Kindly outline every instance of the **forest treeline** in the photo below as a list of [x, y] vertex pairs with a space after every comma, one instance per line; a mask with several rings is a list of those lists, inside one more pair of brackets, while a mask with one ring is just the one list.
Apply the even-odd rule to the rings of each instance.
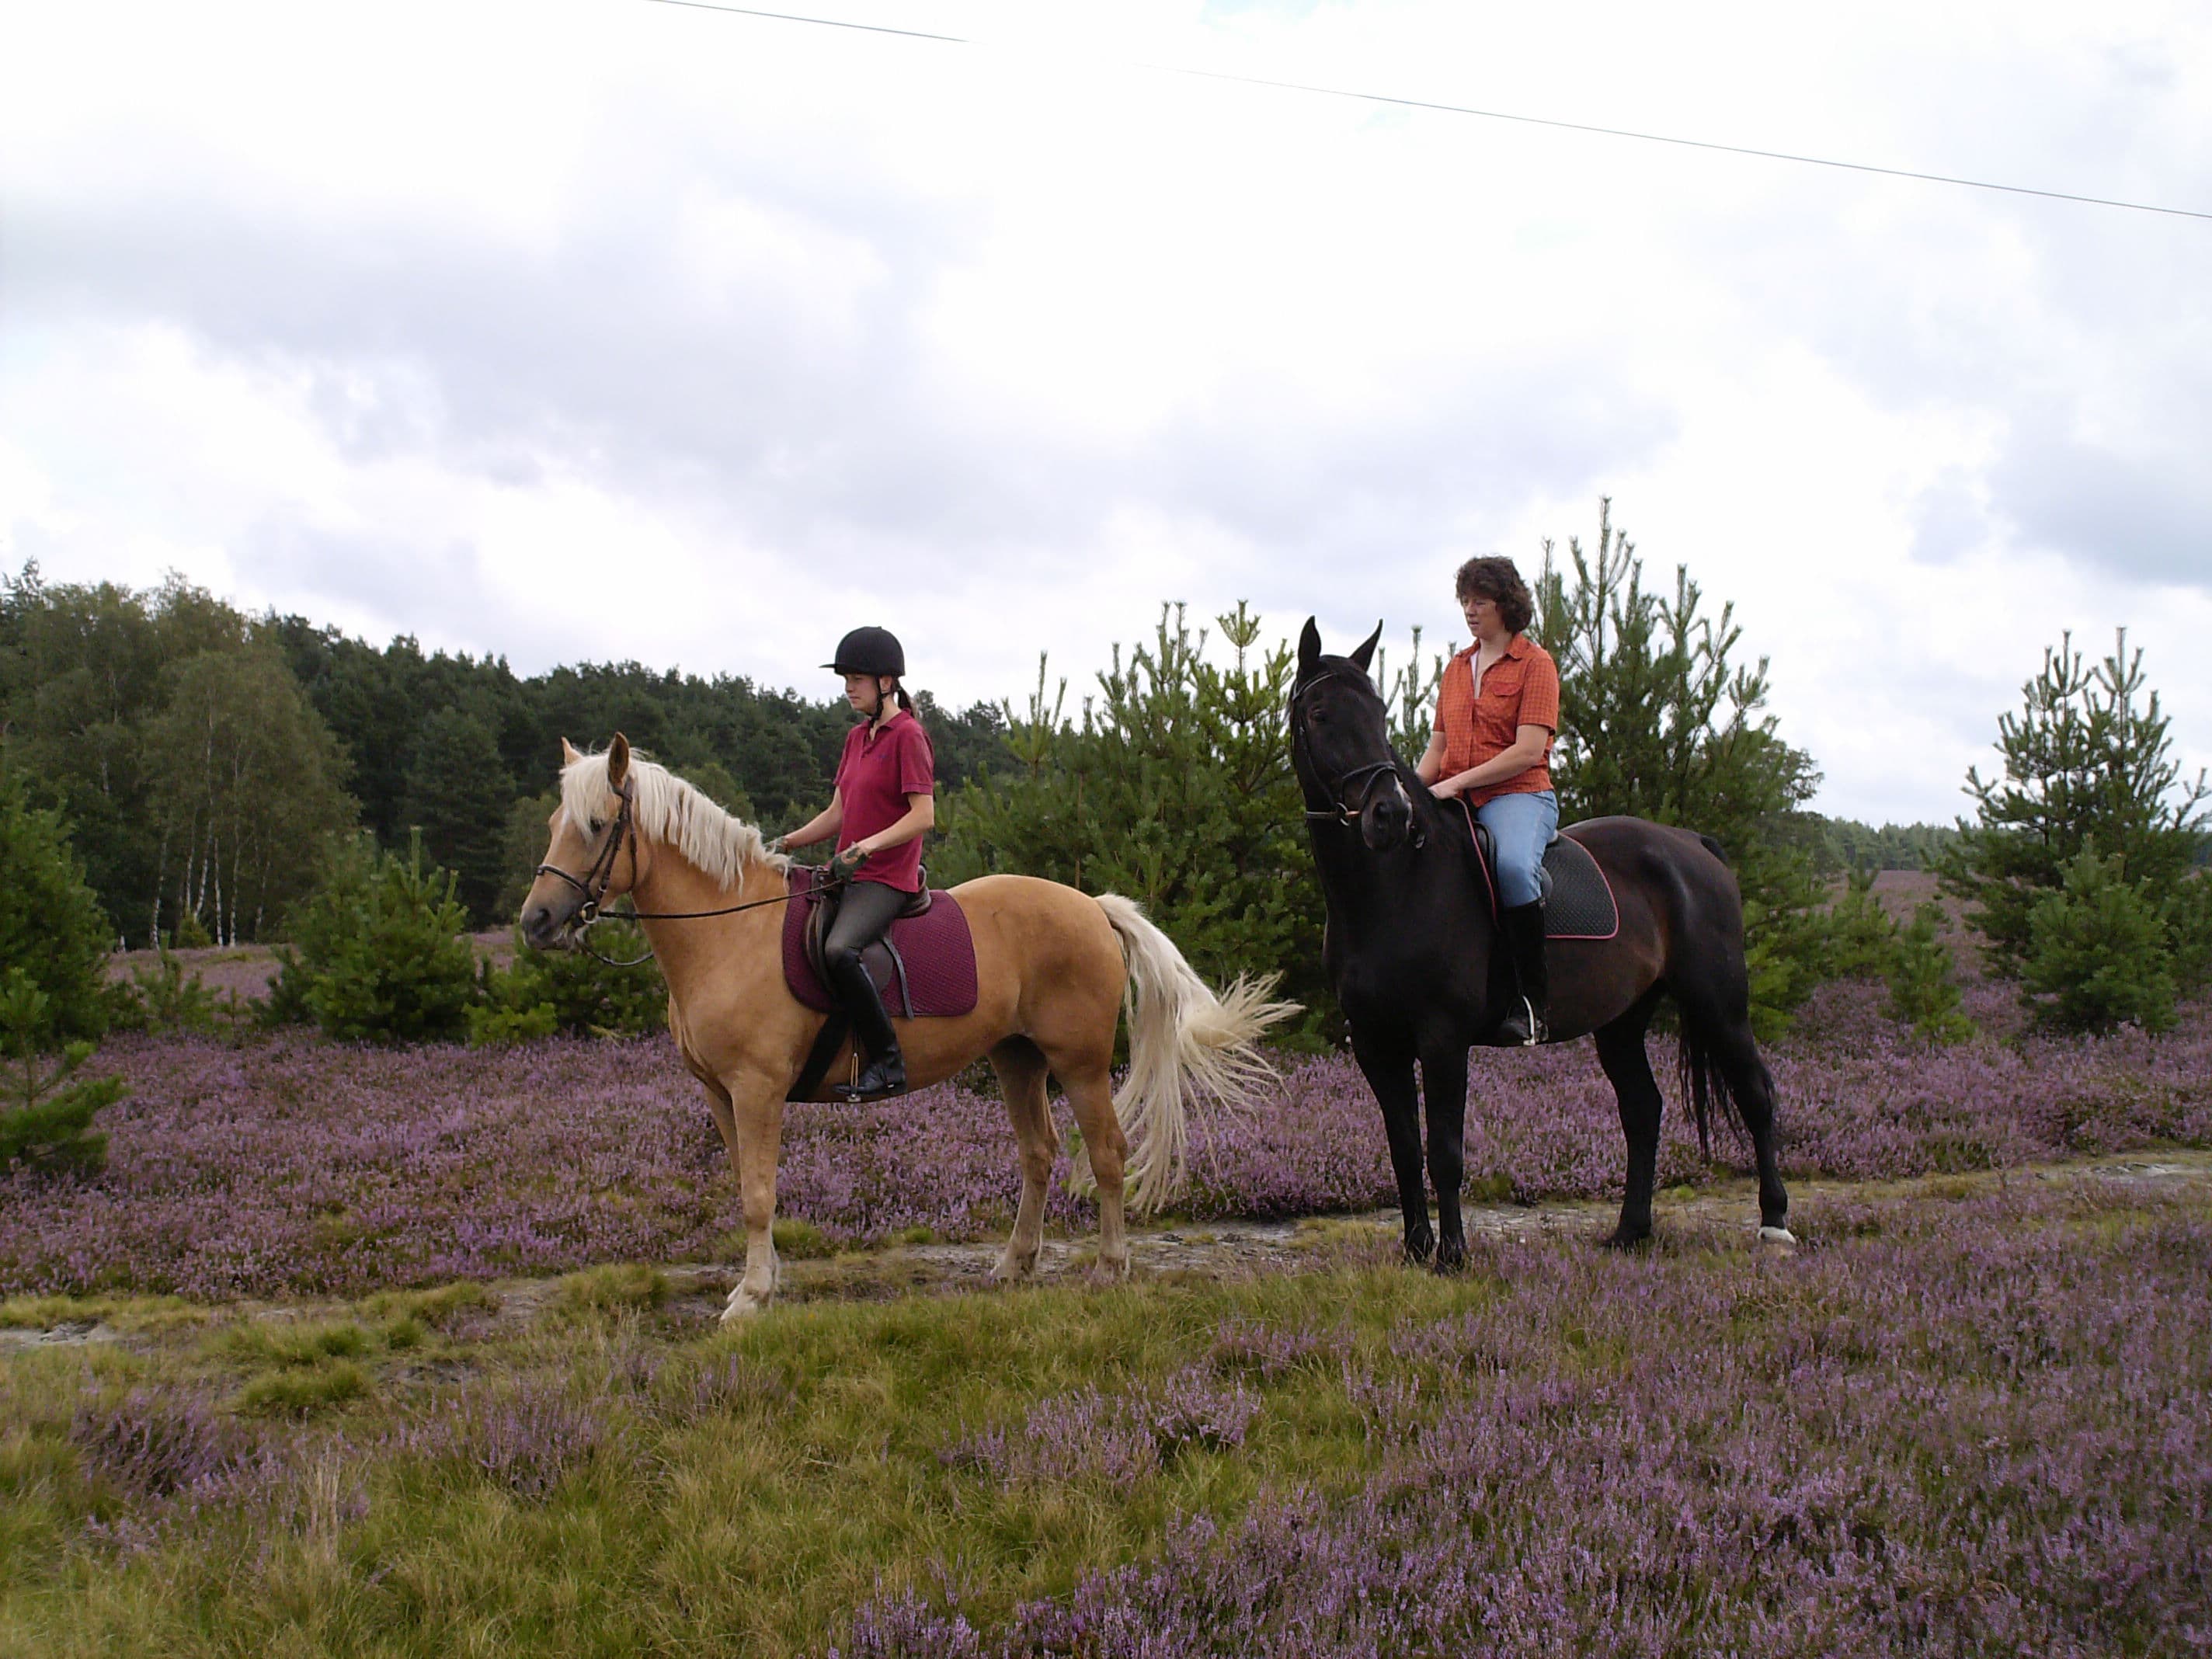
[[[0, 592], [0, 708], [6, 765], [39, 804], [58, 807], [117, 938], [135, 948], [161, 936], [223, 942], [282, 937], [288, 915], [325, 873], [323, 848], [335, 832], [364, 829], [382, 846], [404, 848], [416, 826], [430, 858], [457, 873], [460, 898], [478, 926], [489, 922], [541, 852], [561, 739], [601, 744], [617, 729], [739, 814], [776, 826], [823, 802], [850, 717], [842, 701], [814, 701], [740, 677], [707, 678], [628, 663], [565, 666], [536, 676], [518, 676], [503, 658], [427, 652], [410, 636], [379, 647], [297, 616], [253, 616], [177, 577], [154, 589], [48, 583], [28, 564]], [[992, 705], [943, 710], [923, 691], [919, 698], [947, 786], [954, 787], [1000, 755], [1003, 721]]]
[[[596, 746], [618, 730], [739, 815], [776, 830], [821, 805], [851, 715], [841, 698], [812, 699], [739, 676], [704, 677], [629, 662], [575, 665], [519, 676], [502, 657], [428, 652], [407, 635], [378, 647], [300, 616], [252, 615], [178, 577], [154, 588], [48, 583], [28, 564], [0, 590], [0, 757], [36, 804], [58, 808], [118, 942], [232, 942], [284, 937], [290, 915], [327, 872], [325, 848], [335, 834], [365, 830], [380, 847], [404, 848], [417, 829], [427, 856], [456, 873], [459, 899], [478, 927], [510, 910], [542, 848], [560, 739]], [[1118, 763], [1114, 746], [1045, 769], [1045, 712], [984, 702], [951, 710], [921, 690], [916, 698], [936, 747], [941, 792], [949, 799], [988, 773], [1009, 787], [1026, 778], [1043, 787], [1092, 788]], [[1875, 827], [1802, 811], [1803, 790], [1775, 800], [1769, 822], [1818, 871], [1922, 867], [1956, 832], [1928, 825]], [[1278, 673], [1256, 676], [1229, 727], [1199, 736], [1200, 747], [1231, 745], [1183, 780], [1235, 775], [1248, 805], [1286, 782]], [[1014, 842], [997, 850], [1018, 866], [1081, 880], [1084, 852], [1072, 834], [1058, 849]], [[1167, 651], [1171, 678], [1200, 672], [1193, 640], [1163, 637], [1107, 678], [1107, 687]], [[1400, 693], [1410, 731], [1433, 678], [1402, 664]], [[953, 866], [974, 865], [994, 853], [980, 842], [945, 848]], [[969, 822], [989, 823], [992, 796], [980, 795]], [[1234, 902], [1269, 908], [1264, 882]], [[1175, 878], [1154, 867], [1140, 887], [1169, 888]]]

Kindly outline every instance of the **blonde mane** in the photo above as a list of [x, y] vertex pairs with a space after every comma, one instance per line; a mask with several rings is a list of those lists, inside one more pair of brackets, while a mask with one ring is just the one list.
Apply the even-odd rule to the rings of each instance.
[[[745, 863], [760, 862], [780, 872], [789, 871], [791, 860], [769, 850], [759, 830], [726, 811], [693, 786], [633, 750], [628, 772], [633, 785], [633, 822], [638, 834], [672, 847], [701, 872], [724, 887], [735, 887]], [[563, 769], [561, 776], [561, 805], [573, 823], [587, 830], [592, 821], [610, 822], [619, 806], [607, 780], [607, 756], [601, 752], [583, 756]]]

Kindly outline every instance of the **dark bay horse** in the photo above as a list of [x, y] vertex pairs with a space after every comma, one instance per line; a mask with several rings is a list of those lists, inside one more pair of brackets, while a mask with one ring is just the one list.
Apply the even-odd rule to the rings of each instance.
[[[1470, 1047], [1488, 1038], [1514, 994], [1512, 980], [1463, 810], [1437, 799], [1389, 746], [1385, 708], [1367, 672], [1380, 629], [1347, 657], [1325, 655], [1311, 619], [1303, 631], [1290, 708], [1292, 753], [1327, 907], [1323, 965], [1348, 1021], [1354, 1054], [1381, 1106], [1402, 1208], [1407, 1256], [1450, 1268], [1463, 1260], [1462, 1141]], [[1704, 1143], [1714, 1101], [1735, 1111], [1755, 1149], [1762, 1241], [1792, 1244], [1773, 1143], [1773, 1085], [1751, 1034], [1740, 890], [1715, 842], [1685, 830], [1615, 816], [1583, 822], [1564, 831], [1589, 851], [1610, 882], [1620, 915], [1614, 938], [1549, 942], [1551, 1040], [1594, 1034], [1599, 1060], [1615, 1090], [1629, 1158], [1623, 1208], [1607, 1245], [1629, 1246], [1649, 1237], [1662, 1101], [1644, 1046], [1647, 1027], [1662, 995], [1674, 998], [1681, 1024], [1680, 1073]], [[1438, 1205], [1437, 1234], [1432, 1236], [1424, 1189], [1421, 1094], [1426, 1094], [1426, 1170]]]

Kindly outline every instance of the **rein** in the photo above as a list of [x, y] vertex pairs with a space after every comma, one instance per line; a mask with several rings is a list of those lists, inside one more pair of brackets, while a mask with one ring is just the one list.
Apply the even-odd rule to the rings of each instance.
[[635, 793], [635, 780], [626, 779], [618, 792], [620, 804], [607, 845], [581, 878], [554, 864], [540, 863], [533, 873], [556, 876], [581, 893], [585, 899], [570, 927], [570, 944], [607, 966], [623, 968], [639, 966], [653, 958], [651, 949], [634, 959], [619, 960], [605, 957], [591, 948], [583, 935], [601, 921], [623, 922], [658, 920], [708, 919], [788, 902], [799, 896], [796, 891], [712, 909], [687, 912], [641, 912], [634, 908], [622, 912], [604, 912], [600, 908], [624, 840], [633, 834], [632, 812]]

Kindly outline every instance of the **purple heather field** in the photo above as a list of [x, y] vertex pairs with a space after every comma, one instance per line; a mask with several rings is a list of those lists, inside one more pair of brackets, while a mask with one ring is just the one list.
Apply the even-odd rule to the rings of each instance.
[[[1237, 1519], [1183, 1516], [1154, 1557], [1088, 1573], [1070, 1593], [971, 1618], [959, 1565], [944, 1562], [928, 1594], [887, 1588], [859, 1611], [841, 1649], [852, 1659], [971, 1659], [1047, 1653], [1118, 1659], [1243, 1655], [1787, 1655], [2203, 1653], [2212, 1626], [2200, 1565], [2212, 1525], [2212, 1422], [2203, 1410], [2203, 1369], [2212, 1353], [2212, 1231], [2198, 1204], [2151, 1200], [2149, 1214], [2111, 1213], [2097, 1246], [2083, 1248], [2100, 1202], [2089, 1194], [2021, 1188], [1945, 1203], [1841, 1200], [1831, 1233], [1786, 1267], [1698, 1269], [1671, 1251], [1625, 1265], [1583, 1250], [1473, 1240], [1468, 1270], [1500, 1285], [1497, 1298], [1455, 1319], [1405, 1323], [1377, 1355], [1326, 1328], [1226, 1332], [1203, 1373], [1176, 1379], [1164, 1400], [1075, 1395], [1036, 1405], [1015, 1431], [989, 1431], [940, 1453], [948, 1468], [985, 1490], [1076, 1478], [1118, 1487], [1209, 1430], [1217, 1446], [1261, 1436], [1285, 1401], [1340, 1383], [1376, 1456], [1347, 1496], [1264, 1489]], [[1060, 1455], [1079, 1436], [1089, 1459]]]
[[[83, 1185], [0, 1181], [0, 1293], [174, 1292], [203, 1298], [331, 1292], [572, 1269], [607, 1261], [726, 1258], [740, 1219], [738, 1196], [702, 1100], [665, 1040], [544, 1042], [512, 1049], [350, 1048], [295, 1036], [234, 1048], [212, 1039], [137, 1036], [112, 1041], [97, 1062], [127, 1078], [131, 1093], [100, 1118], [110, 1141], [106, 1173]], [[1991, 1168], [2161, 1144], [2212, 1144], [2212, 1008], [2198, 1003], [2166, 1036], [2057, 1041], [2025, 1033], [2007, 994], [1986, 984], [1968, 989], [1967, 1007], [1984, 1034], [1954, 1048], [1927, 1050], [1881, 1014], [1879, 988], [1844, 983], [1821, 991], [1790, 1039], [1771, 1047], [1787, 1175], [1860, 1179]], [[948, 1085], [868, 1109], [795, 1105], [786, 1116], [779, 1210], [841, 1243], [870, 1243], [917, 1226], [946, 1240], [990, 1237], [1009, 1226], [1018, 1182], [1012, 1137], [997, 1101]], [[1348, 1058], [1286, 1062], [1279, 1087], [1241, 1116], [1198, 1123], [1192, 1185], [1180, 1210], [1192, 1218], [1274, 1217], [1384, 1207], [1395, 1203], [1376, 1109]], [[1521, 1200], [1617, 1194], [1625, 1158], [1612, 1100], [1586, 1042], [1528, 1056], [1476, 1053], [1468, 1122], [1467, 1168], [1474, 1191]], [[1662, 1188], [1709, 1175], [1671, 1091]], [[1056, 1180], [1049, 1219], [1080, 1231], [1090, 1207]], [[1729, 1134], [1716, 1139], [1716, 1159], [1738, 1168], [1744, 1150]], [[1654, 1038], [1655, 1071], [1671, 1079], [1672, 1044]]]

